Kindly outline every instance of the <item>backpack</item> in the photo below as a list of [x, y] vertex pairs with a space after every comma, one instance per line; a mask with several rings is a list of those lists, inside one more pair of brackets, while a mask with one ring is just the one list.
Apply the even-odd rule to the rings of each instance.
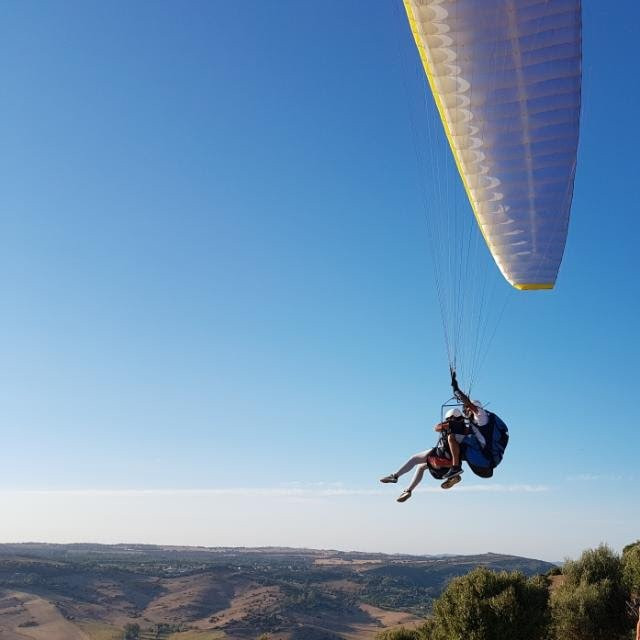
[[487, 412], [489, 419], [488, 424], [481, 428], [486, 441], [485, 447], [483, 447], [483, 452], [493, 468], [497, 467], [503, 459], [504, 452], [508, 444], [509, 439], [509, 435], [507, 426], [501, 418], [492, 412]]
[[465, 450], [464, 457], [472, 471], [477, 475], [484, 478], [492, 477], [494, 468], [498, 466], [502, 460], [509, 438], [508, 429], [504, 421], [495, 414], [487, 411], [489, 420], [487, 424], [481, 427], [477, 427], [485, 438], [485, 444], [483, 448], [475, 437], [465, 439]]

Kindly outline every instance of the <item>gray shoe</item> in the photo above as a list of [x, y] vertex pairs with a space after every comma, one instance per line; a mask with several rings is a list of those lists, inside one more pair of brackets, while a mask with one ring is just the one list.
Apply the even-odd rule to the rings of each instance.
[[381, 484], [382, 483], [397, 483], [399, 477], [395, 474], [391, 474], [389, 475], [384, 477], [380, 479]]
[[461, 466], [453, 466], [444, 474], [443, 479], [449, 479], [453, 477], [454, 476], [458, 476], [464, 472], [464, 471]]
[[397, 502], [401, 502], [400, 503], [404, 502], [410, 498], [412, 494], [411, 490], [406, 490], [397, 498]]

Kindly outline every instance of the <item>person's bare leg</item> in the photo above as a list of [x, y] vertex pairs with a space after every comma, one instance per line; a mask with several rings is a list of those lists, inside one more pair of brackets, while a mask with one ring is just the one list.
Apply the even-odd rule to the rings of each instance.
[[421, 482], [423, 478], [424, 474], [428, 467], [427, 462], [422, 464], [418, 465], [415, 472], [412, 480], [410, 484], [407, 488], [407, 491], [411, 492]]
[[428, 468], [428, 463], [424, 462], [417, 465], [415, 473], [413, 478], [410, 484], [401, 494], [397, 499], [397, 502], [404, 502], [410, 498], [415, 487], [421, 482], [425, 472]]
[[411, 457], [398, 471], [380, 479], [380, 482], [385, 483], [396, 483], [399, 477], [405, 474], [419, 464], [425, 463], [429, 454], [431, 453], [432, 449], [418, 453]]
[[452, 466], [459, 467], [460, 465], [460, 447], [458, 442], [453, 434], [448, 434], [448, 443], [452, 456]]
[[459, 475], [463, 472], [460, 463], [460, 446], [453, 434], [448, 434], [447, 440], [452, 457], [452, 463], [450, 468], [442, 477], [446, 480]]
[[420, 464], [425, 463], [429, 454], [431, 453], [431, 450], [427, 450], [416, 454], [409, 459], [395, 474], [398, 478], [399, 477], [406, 473], [417, 465]]

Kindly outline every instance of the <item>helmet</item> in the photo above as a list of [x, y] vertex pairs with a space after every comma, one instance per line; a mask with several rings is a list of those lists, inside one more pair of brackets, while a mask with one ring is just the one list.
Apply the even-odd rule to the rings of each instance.
[[462, 416], [462, 412], [457, 408], [452, 408], [447, 411], [444, 417], [446, 421], [447, 420], [454, 418], [461, 418]]

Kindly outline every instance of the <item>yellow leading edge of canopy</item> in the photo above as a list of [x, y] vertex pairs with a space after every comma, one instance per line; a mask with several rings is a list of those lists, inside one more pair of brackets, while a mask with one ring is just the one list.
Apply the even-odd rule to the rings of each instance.
[[519, 290], [535, 290], [554, 289], [554, 283], [532, 283], [530, 284], [514, 284], [513, 286]]
[[[493, 248], [489, 240], [485, 234], [482, 224], [476, 209], [476, 204], [472, 196], [461, 165], [446, 118], [445, 111], [435, 86], [433, 76], [425, 50], [420, 41], [417, 26], [409, 0], [403, 0], [403, 4], [405, 8], [413, 37], [436, 104], [443, 126], [448, 141], [453, 155], [458, 172], [462, 180], [466, 194], [471, 205], [472, 210], [484, 239], [487, 245], [493, 253]], [[552, 289], [555, 283], [540, 283], [522, 284], [514, 283], [504, 272], [499, 263], [497, 264], [507, 280], [512, 286], [519, 290], [535, 290]]]

